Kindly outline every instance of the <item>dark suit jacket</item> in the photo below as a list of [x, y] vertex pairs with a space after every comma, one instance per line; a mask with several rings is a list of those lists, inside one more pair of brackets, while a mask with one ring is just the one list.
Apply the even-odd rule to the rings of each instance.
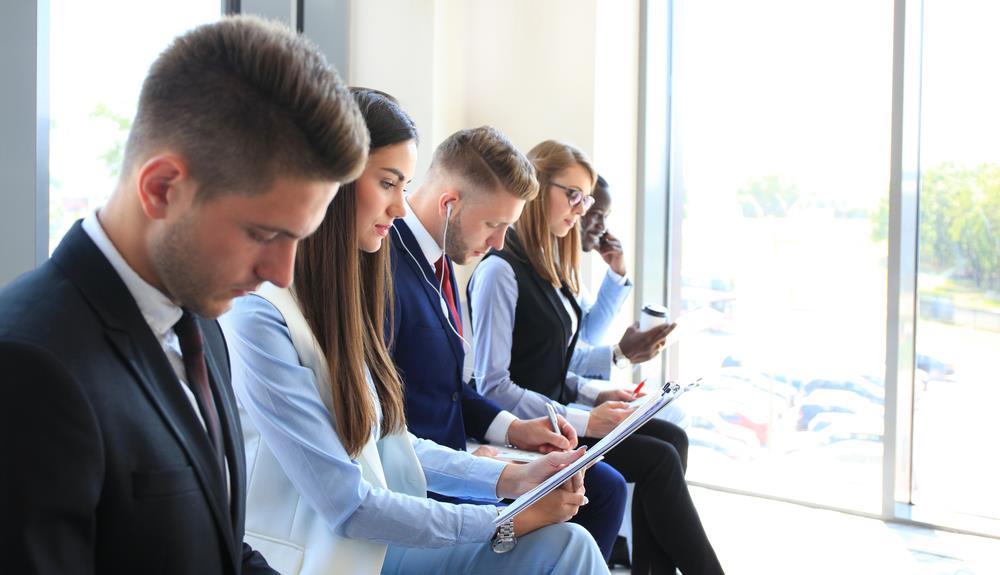
[[222, 332], [215, 321], [201, 321], [206, 347], [206, 362], [220, 416], [229, 468], [231, 497], [212, 454], [209, 439], [166, 356], [123, 281], [77, 222], [48, 262], [15, 280], [0, 292], [0, 461], [0, 571], [15, 573], [124, 573], [205, 574], [274, 573], [259, 554], [243, 544], [245, 467], [242, 436], [229, 377], [229, 364]]
[[[462, 380], [465, 353], [462, 342], [452, 331], [443, 312], [438, 294], [429, 282], [436, 282], [433, 266], [427, 262], [413, 234], [402, 220], [396, 220], [391, 233], [392, 250], [391, 255], [395, 300], [392, 354], [404, 382], [408, 428], [415, 435], [458, 450], [465, 450], [466, 437], [474, 437], [482, 441], [486, 431], [501, 409]], [[461, 302], [458, 286], [452, 281], [455, 303]], [[449, 271], [454, 279], [453, 263], [448, 259]]]

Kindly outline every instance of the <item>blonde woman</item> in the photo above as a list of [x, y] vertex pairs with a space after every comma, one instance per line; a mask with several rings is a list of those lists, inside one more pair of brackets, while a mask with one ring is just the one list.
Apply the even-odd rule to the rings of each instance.
[[[599, 391], [586, 380], [568, 369], [583, 318], [577, 299], [579, 288], [579, 219], [593, 202], [591, 195], [597, 175], [583, 152], [565, 143], [549, 140], [534, 147], [528, 154], [536, 170], [541, 193], [527, 204], [502, 250], [490, 252], [476, 268], [469, 285], [469, 304], [473, 330], [474, 370], [480, 393], [522, 419], [545, 414], [545, 405], [555, 401], [558, 410], [574, 426], [582, 444], [593, 444], [633, 411], [616, 390]], [[703, 528], [688, 491], [679, 450], [686, 451], [687, 439], [682, 429], [665, 421], [653, 420], [605, 456], [605, 460], [636, 486], [632, 504], [632, 574], [663, 573], [673, 575], [678, 567], [685, 575], [722, 573], [722, 569]], [[565, 406], [573, 401], [592, 405], [589, 411]]]

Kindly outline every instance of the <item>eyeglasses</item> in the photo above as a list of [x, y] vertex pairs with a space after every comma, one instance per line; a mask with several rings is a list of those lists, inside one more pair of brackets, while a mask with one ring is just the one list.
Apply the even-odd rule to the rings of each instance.
[[586, 195], [578, 188], [565, 186], [554, 182], [550, 182], [551, 185], [564, 190], [568, 199], [570, 207], [575, 207], [581, 203], [585, 212], [594, 204], [595, 200], [591, 195]]

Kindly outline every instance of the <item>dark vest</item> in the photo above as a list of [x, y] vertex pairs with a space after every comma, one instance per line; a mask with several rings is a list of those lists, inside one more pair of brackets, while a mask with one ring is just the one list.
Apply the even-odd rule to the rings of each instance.
[[[535, 272], [515, 231], [511, 229], [507, 234], [504, 249], [500, 251], [492, 250], [483, 258], [501, 257], [513, 268], [518, 288], [518, 297], [516, 305], [509, 372], [512, 381], [523, 388], [538, 392], [562, 403], [569, 403], [576, 400], [576, 392], [567, 390], [564, 383], [578, 333], [572, 331], [572, 322], [561, 300], [550, 283]], [[564, 282], [560, 289], [571, 303], [580, 324], [581, 311], [574, 296]], [[474, 313], [471, 296], [467, 294], [470, 316]]]

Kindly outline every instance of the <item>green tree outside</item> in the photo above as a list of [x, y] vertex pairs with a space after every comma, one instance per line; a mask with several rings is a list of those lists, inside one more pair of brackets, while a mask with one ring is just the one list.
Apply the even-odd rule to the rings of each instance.
[[[944, 162], [921, 173], [919, 205], [919, 262], [922, 268], [932, 272], [945, 273], [956, 279], [965, 279], [981, 290], [1000, 291], [1000, 164], [983, 164], [973, 167], [966, 167]], [[873, 239], [880, 241], [887, 238], [888, 198], [884, 197], [872, 215]]]

